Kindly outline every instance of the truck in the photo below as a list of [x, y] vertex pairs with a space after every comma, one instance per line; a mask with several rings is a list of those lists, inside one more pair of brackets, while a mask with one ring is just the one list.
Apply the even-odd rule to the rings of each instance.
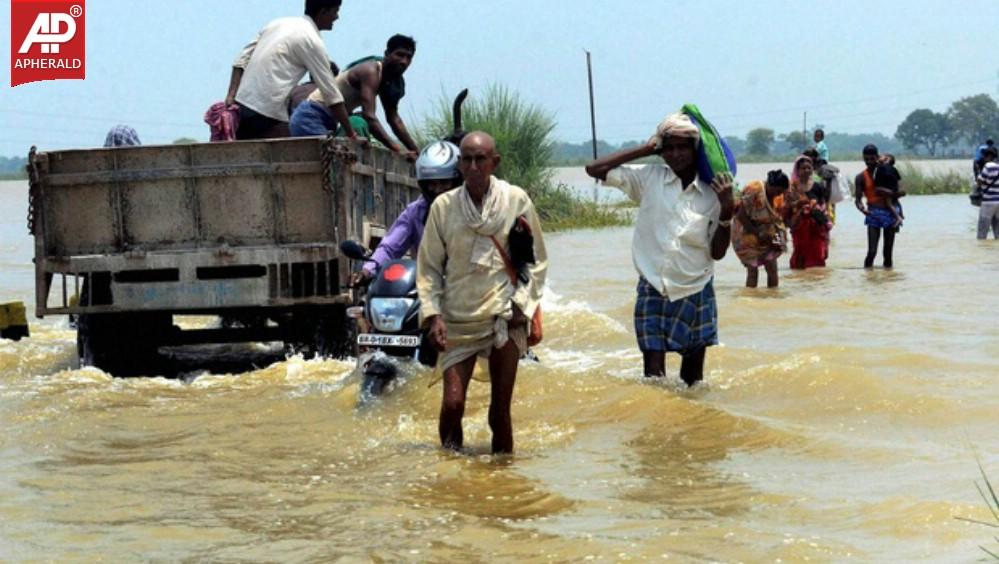
[[[339, 242], [350, 239], [375, 246], [385, 229], [420, 192], [411, 163], [389, 150], [329, 136], [252, 141], [102, 148], [29, 153], [29, 231], [34, 235], [35, 317], [67, 315], [75, 322], [80, 361], [119, 376], [149, 372], [161, 347], [210, 343], [279, 342], [310, 355], [341, 356], [351, 355], [355, 346], [346, 309], [351, 302], [349, 261], [338, 251]], [[183, 329], [175, 323], [176, 316], [215, 316], [228, 321], [210, 326]]]

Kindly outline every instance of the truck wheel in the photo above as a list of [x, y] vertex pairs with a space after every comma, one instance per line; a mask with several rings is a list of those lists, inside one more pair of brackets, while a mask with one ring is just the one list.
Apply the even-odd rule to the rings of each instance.
[[132, 314], [84, 314], [79, 316], [77, 339], [78, 354], [82, 366], [94, 366], [114, 376], [129, 376], [160, 373], [158, 348], [164, 337], [171, 328], [171, 315], [162, 313], [134, 313]]
[[353, 320], [346, 317], [346, 306], [335, 306], [329, 310], [319, 319], [313, 338], [313, 344], [318, 356], [341, 359], [356, 356], [356, 329]]

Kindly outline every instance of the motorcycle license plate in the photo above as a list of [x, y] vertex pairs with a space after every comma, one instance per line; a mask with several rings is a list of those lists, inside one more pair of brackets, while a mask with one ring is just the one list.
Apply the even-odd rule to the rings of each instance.
[[368, 334], [359, 334], [357, 338], [357, 344], [364, 346], [389, 347], [418, 347], [420, 344], [420, 336], [400, 335]]

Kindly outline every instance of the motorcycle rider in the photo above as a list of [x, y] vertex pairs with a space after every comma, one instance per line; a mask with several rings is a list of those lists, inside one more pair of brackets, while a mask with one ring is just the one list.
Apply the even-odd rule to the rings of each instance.
[[462, 178], [458, 168], [460, 149], [454, 144], [448, 141], [437, 141], [430, 144], [423, 149], [416, 161], [416, 175], [422, 194], [419, 199], [409, 204], [391, 227], [361, 271], [355, 274], [354, 284], [364, 284], [374, 277], [375, 272], [391, 260], [402, 258], [407, 252], [411, 252], [414, 258], [421, 242], [430, 207], [436, 197], [462, 184]]

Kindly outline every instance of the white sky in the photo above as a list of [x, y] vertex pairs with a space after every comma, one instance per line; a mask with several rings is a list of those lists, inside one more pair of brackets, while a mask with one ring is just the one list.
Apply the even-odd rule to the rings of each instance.
[[[598, 136], [613, 143], [647, 137], [661, 117], [687, 101], [697, 103], [723, 134], [744, 136], [748, 130], [762, 125], [781, 132], [801, 128], [803, 112], [808, 111], [808, 125], [823, 124], [828, 130], [856, 133], [880, 131], [889, 135], [911, 110], [924, 106], [942, 112], [956, 98], [981, 93], [995, 94], [999, 85], [999, 62], [995, 62], [999, 1], [851, 0], [830, 2], [673, 0], [545, 0], [457, 1], [345, 0], [340, 19], [325, 37], [332, 58], [342, 65], [365, 55], [380, 53], [388, 36], [399, 31], [418, 40], [417, 58], [407, 75], [408, 94], [400, 107], [411, 125], [428, 112], [443, 91], [452, 96], [464, 86], [474, 95], [490, 82], [504, 84], [557, 115], [556, 138], [577, 143], [590, 137], [584, 48], [593, 52]], [[9, 86], [10, 42], [4, 38], [0, 58], [7, 69], [0, 111], [0, 155], [25, 155], [31, 143], [47, 150], [100, 145], [108, 128], [119, 122], [134, 126], [145, 143], [166, 143], [183, 136], [207, 140], [207, 127], [201, 121], [205, 108], [225, 95], [231, 63], [241, 48], [271, 18], [302, 13], [303, 0], [173, 0], [157, 2], [126, 0], [89, 0], [87, 7], [87, 80]], [[10, 3], [3, 1], [0, 28], [10, 35]]]

